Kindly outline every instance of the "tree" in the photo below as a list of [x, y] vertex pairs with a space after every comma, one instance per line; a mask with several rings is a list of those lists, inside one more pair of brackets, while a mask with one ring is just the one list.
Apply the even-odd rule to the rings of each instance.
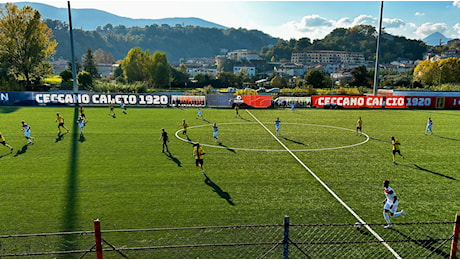
[[460, 58], [447, 58], [439, 61], [435, 61], [425, 60], [419, 63], [414, 69], [414, 80], [420, 82], [425, 85], [432, 86], [439, 85], [445, 83], [460, 83]]
[[165, 53], [156, 51], [153, 55], [152, 58], [151, 65], [152, 63], [151, 72], [152, 77], [151, 79], [153, 86], [158, 88], [169, 86], [170, 82], [170, 66]]
[[123, 59], [121, 64], [122, 66], [124, 75], [127, 81], [131, 83], [137, 81], [147, 81], [151, 79], [150, 74], [149, 68], [151, 67], [150, 50], [142, 51], [141, 47], [136, 47], [129, 51], [127, 56]]
[[25, 80], [27, 88], [31, 85], [31, 75], [35, 73], [40, 64], [45, 60], [49, 58], [54, 54], [57, 44], [56, 40], [50, 40], [53, 36], [51, 30], [46, 24], [41, 21], [41, 14], [36, 10], [29, 6], [24, 6], [21, 10], [15, 5], [7, 2], [0, 12], [1, 17], [0, 22], [0, 61], [8, 65], [10, 69], [10, 73], [14, 74], [18, 79], [22, 76]]
[[223, 72], [218, 74], [218, 80], [220, 80], [223, 87], [236, 87], [240, 86], [242, 82], [241, 82], [240, 78], [236, 77], [238, 76], [232, 72]]
[[90, 73], [85, 71], [81, 71], [83, 72], [78, 73], [77, 79], [80, 85], [84, 87], [85, 89], [93, 85], [93, 79]]
[[351, 71], [352, 78], [349, 84], [352, 86], [361, 87], [370, 87], [372, 79], [369, 74], [366, 67], [364, 66], [358, 66]]
[[111, 64], [115, 63], [115, 61], [111, 53], [108, 53], [103, 50], [99, 48], [94, 53], [94, 60], [96, 64]]
[[273, 88], [282, 88], [287, 86], [287, 83], [285, 79], [281, 77], [277, 76], [275, 76], [270, 82], [270, 86]]
[[305, 78], [306, 84], [311, 86], [314, 88], [322, 88], [327, 87], [327, 82], [324, 78], [328, 78], [322, 70], [316, 69], [311, 69], [305, 74]]
[[67, 69], [66, 70], [62, 70], [59, 74], [59, 75], [62, 79], [62, 80], [67, 82], [71, 80], [72, 78], [72, 71]]
[[94, 56], [93, 56], [91, 48], [90, 49], [88, 46], [86, 55], [84, 57], [83, 66], [83, 70], [89, 73], [94, 78], [100, 78], [100, 75], [96, 67]]

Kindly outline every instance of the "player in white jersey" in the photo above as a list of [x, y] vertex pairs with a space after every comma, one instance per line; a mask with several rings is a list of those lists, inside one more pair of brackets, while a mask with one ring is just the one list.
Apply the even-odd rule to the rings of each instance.
[[218, 127], [216, 123], [214, 123], [213, 126], [213, 136], [215, 140], [215, 142], [219, 142], [218, 139]]
[[427, 124], [425, 134], [426, 136], [428, 133], [429, 131], [431, 135], [433, 134], [432, 127], [433, 122], [431, 118], [429, 117], [427, 121]]
[[77, 122], [78, 125], [80, 130], [80, 135], [83, 135], [84, 133], [85, 121], [84, 117], [80, 116], [79, 116], [76, 122]]
[[28, 144], [32, 143], [32, 142], [35, 138], [30, 136], [31, 134], [31, 128], [26, 122], [22, 120], [21, 122], [22, 126], [22, 129], [24, 133], [24, 137], [28, 140]]
[[396, 212], [399, 204], [398, 197], [397, 199], [396, 193], [389, 185], [390, 181], [386, 180], [385, 180], [383, 184], [384, 189], [385, 188], [384, 192], [386, 197], [384, 201], [383, 200], [384, 206], [384, 208], [383, 215], [387, 223], [388, 224], [384, 226], [384, 228], [389, 229], [393, 228], [390, 222], [390, 216], [395, 217], [400, 215], [404, 215], [406, 214], [403, 209], [399, 212]]

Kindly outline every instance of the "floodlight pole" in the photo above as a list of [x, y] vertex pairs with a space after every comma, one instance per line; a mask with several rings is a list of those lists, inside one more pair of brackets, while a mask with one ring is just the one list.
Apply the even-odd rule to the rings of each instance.
[[75, 96], [77, 95], [78, 89], [77, 79], [76, 70], [75, 56], [74, 49], [74, 45], [73, 34], [72, 25], [71, 12], [70, 1], [68, 1], [68, 6], [69, 26], [70, 35], [71, 53], [71, 58], [73, 82], [73, 88]]
[[379, 30], [377, 38], [376, 56], [375, 65], [374, 81], [373, 92], [373, 96], [375, 96], [377, 95], [377, 91], [379, 79], [379, 66], [380, 42], [380, 38], [382, 31], [382, 25], [383, 9], [383, 5], [384, 1], [381, 2], [380, 17], [379, 26]]

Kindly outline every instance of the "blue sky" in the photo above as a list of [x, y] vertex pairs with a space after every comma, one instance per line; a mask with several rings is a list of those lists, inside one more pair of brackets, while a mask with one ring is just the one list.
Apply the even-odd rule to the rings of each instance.
[[[207, 1], [193, 1], [189, 0], [177, 1], [159, 1], [135, 0], [131, 1], [103, 0], [79, 0], [70, 2], [72, 8], [92, 8], [106, 11], [121, 16], [133, 18], [150, 18], [155, 19], [173, 17], [198, 17], [228, 27], [254, 29], [260, 30], [273, 36], [286, 39], [307, 37], [311, 39], [321, 39], [337, 27], [347, 28], [360, 24], [368, 24], [378, 27], [381, 1], [225, 1], [221, 0]], [[460, 1], [384, 1], [383, 25], [389, 34], [404, 36], [411, 39], [422, 39], [434, 32], [439, 32], [450, 38], [460, 38]], [[29, 1], [49, 4], [58, 7], [67, 7], [67, 1], [58, 0], [29, 0]]]

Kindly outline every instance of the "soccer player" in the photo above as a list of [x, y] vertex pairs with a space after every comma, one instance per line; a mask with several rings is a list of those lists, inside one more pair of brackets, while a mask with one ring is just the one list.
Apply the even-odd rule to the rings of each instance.
[[426, 135], [428, 134], [428, 130], [432, 136], [432, 133], [433, 135], [432, 126], [433, 122], [431, 118], [429, 117], [427, 121], [427, 124], [425, 134]]
[[110, 102], [109, 107], [109, 114], [107, 115], [111, 116], [115, 118], [116, 116], [114, 110], [114, 106], [112, 102]]
[[202, 172], [202, 174], [205, 174], [204, 170], [203, 165], [204, 164], [203, 157], [205, 154], [204, 150], [201, 148], [199, 143], [196, 143], [194, 146], [193, 154], [195, 157], [195, 162], [196, 166], [201, 168]]
[[166, 129], [162, 128], [162, 132], [159, 140], [162, 140], [162, 152], [164, 153], [166, 148], [166, 152], [169, 152], [168, 146], [169, 138], [168, 133], [164, 130]]
[[76, 122], [77, 122], [78, 125], [80, 130], [80, 135], [83, 135], [84, 133], [85, 120], [84, 117], [80, 116], [79, 116]]
[[216, 123], [214, 123], [213, 126], [213, 136], [215, 140], [215, 142], [219, 142], [218, 139], [218, 128]]
[[33, 140], [35, 140], [35, 138], [30, 136], [31, 134], [31, 129], [30, 125], [29, 125], [23, 120], [21, 121], [22, 127], [22, 129], [24, 133], [24, 137], [28, 140], [28, 144], [32, 143]]
[[187, 140], [191, 140], [190, 139], [187, 134], [187, 129], [189, 125], [186, 123], [185, 119], [183, 119], [182, 122], [182, 124], [181, 124], [183, 128], [182, 134], [186, 136]]
[[291, 108], [291, 111], [294, 112], [295, 112], [295, 105], [294, 101], [290, 104]]
[[10, 149], [12, 151], [14, 148], [8, 144], [6, 142], [5, 138], [0, 131], [0, 144], [1, 144], [6, 147]]
[[235, 117], [240, 117], [239, 112], [239, 106], [237, 105], [235, 105], [235, 113], [236, 113]]
[[203, 119], [204, 119], [201, 107], [198, 107], [198, 109], [196, 118], [197, 120], [200, 116], [202, 120]]
[[401, 154], [399, 146], [401, 145], [399, 141], [400, 140], [394, 139], [396, 138], [392, 136], [391, 138], [392, 144], [392, 149], [393, 163], [396, 163], [395, 158], [396, 153], [397, 153], [404, 159], [405, 157]]
[[281, 120], [280, 122], [279, 118], [277, 118], [274, 123], [275, 125], [276, 131], [276, 135], [279, 136], [280, 136], [280, 128]]
[[86, 118], [86, 116], [84, 112], [84, 109], [81, 105], [79, 108], [80, 117], [84, 118], [85, 120]]
[[359, 117], [356, 124], [356, 136], [361, 135], [362, 135], [362, 121], [361, 117]]
[[386, 197], [384, 201], [383, 200], [384, 208], [383, 215], [385, 220], [388, 224], [384, 226], [384, 228], [389, 229], [393, 228], [390, 221], [390, 216], [395, 217], [400, 215], [404, 215], [406, 214], [403, 209], [399, 212], [396, 212], [399, 204], [395, 191], [390, 187], [389, 186], [390, 181], [386, 180], [385, 180], [383, 184], [384, 189], [384, 193]]
[[65, 129], [67, 132], [68, 134], [69, 130], [70, 129], [67, 129], [64, 125], [64, 118], [59, 114], [61, 113], [56, 113], [57, 119], [56, 117], [56, 122], [58, 122], [58, 135], [61, 134], [61, 127]]
[[121, 107], [122, 111], [122, 113], [127, 114], [126, 110], [126, 106], [124, 102], [123, 102], [120, 107]]

